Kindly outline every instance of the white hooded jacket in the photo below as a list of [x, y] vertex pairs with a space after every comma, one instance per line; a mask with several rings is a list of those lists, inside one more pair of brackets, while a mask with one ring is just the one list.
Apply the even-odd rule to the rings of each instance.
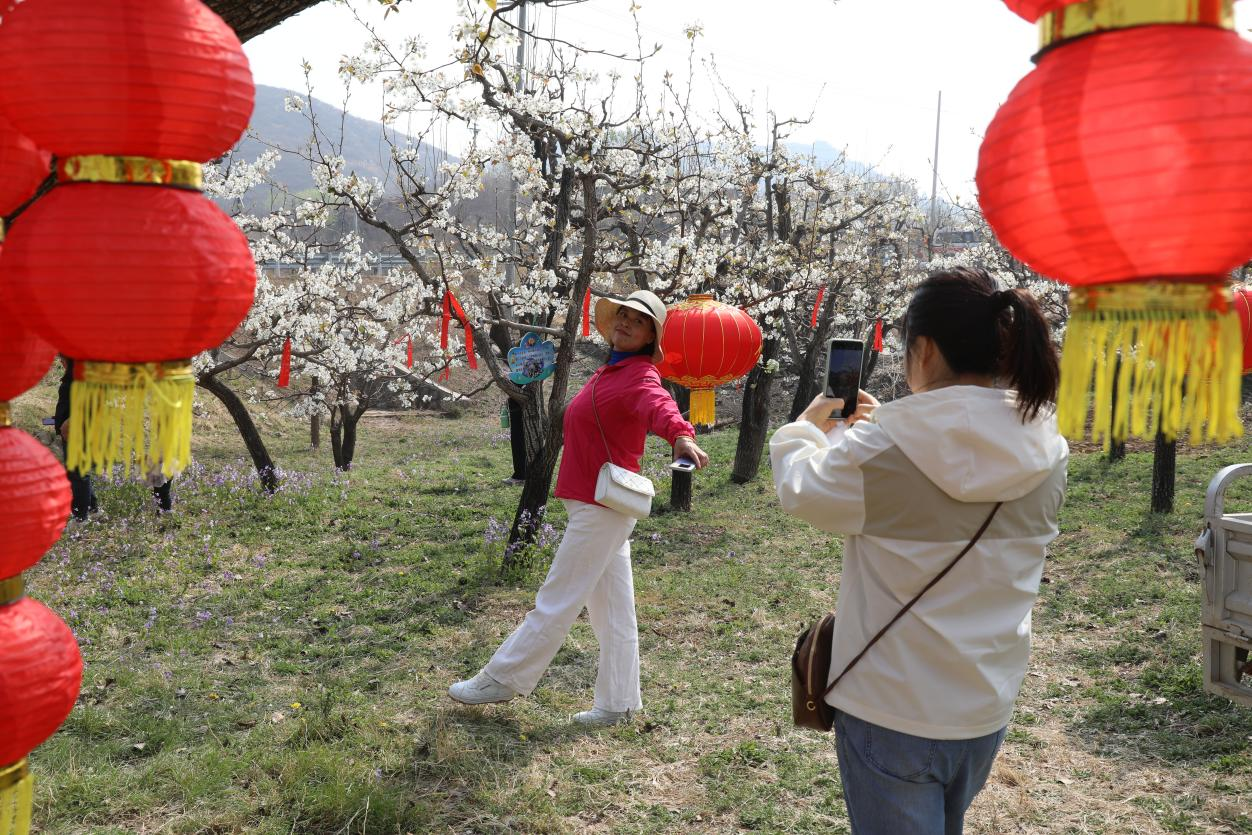
[[978, 544], [881, 639], [827, 697], [827, 703], [859, 718], [897, 731], [934, 739], [971, 739], [1007, 726], [1029, 657], [1031, 615], [1044, 564], [1045, 548], [1058, 534], [1057, 519], [1065, 488], [1068, 447], [1049, 412], [1023, 425], [1014, 392], [975, 386], [950, 386], [880, 405], [873, 419], [827, 436], [805, 420], [780, 427], [769, 442], [774, 480], [784, 510], [824, 530], [846, 535], [830, 674], [836, 676], [872, 637], [970, 541], [997, 501], [1005, 502]]

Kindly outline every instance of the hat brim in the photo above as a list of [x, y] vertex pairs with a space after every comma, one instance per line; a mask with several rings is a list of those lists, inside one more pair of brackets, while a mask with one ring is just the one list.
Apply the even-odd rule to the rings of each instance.
[[612, 347], [613, 320], [619, 308], [624, 306], [640, 312], [647, 316], [653, 321], [656, 338], [654, 350], [652, 357], [653, 362], [658, 364], [663, 360], [664, 355], [661, 349], [661, 342], [664, 326], [642, 302], [630, 299], [620, 302], [603, 297], [596, 300], [594, 311], [594, 319], [596, 328], [608, 345]]

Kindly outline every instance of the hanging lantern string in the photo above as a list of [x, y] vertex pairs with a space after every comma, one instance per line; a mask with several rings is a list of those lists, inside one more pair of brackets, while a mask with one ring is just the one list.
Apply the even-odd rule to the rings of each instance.
[[98, 183], [156, 185], [199, 192], [203, 190], [203, 166], [199, 163], [181, 160], [164, 160], [133, 156], [81, 155], [59, 159], [57, 165], [57, 182], [61, 184], [84, 183]]

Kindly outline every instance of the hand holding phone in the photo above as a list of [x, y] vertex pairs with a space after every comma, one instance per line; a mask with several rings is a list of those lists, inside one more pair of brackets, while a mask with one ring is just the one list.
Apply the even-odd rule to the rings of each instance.
[[862, 339], [833, 339], [828, 343], [826, 377], [824, 393], [826, 397], [843, 399], [843, 408], [832, 413], [830, 417], [846, 417], [856, 411], [861, 383], [861, 370], [863, 366], [865, 345]]

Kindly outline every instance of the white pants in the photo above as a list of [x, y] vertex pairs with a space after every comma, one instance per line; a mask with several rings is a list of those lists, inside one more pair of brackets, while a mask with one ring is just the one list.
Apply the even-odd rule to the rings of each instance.
[[518, 628], [502, 644], [484, 669], [489, 676], [519, 693], [530, 694], [549, 665], [585, 605], [600, 648], [600, 652], [593, 706], [610, 711], [638, 710], [641, 706], [639, 655], [629, 538], [637, 520], [599, 505], [564, 499], [569, 521], [543, 585], [537, 593], [535, 605]]

